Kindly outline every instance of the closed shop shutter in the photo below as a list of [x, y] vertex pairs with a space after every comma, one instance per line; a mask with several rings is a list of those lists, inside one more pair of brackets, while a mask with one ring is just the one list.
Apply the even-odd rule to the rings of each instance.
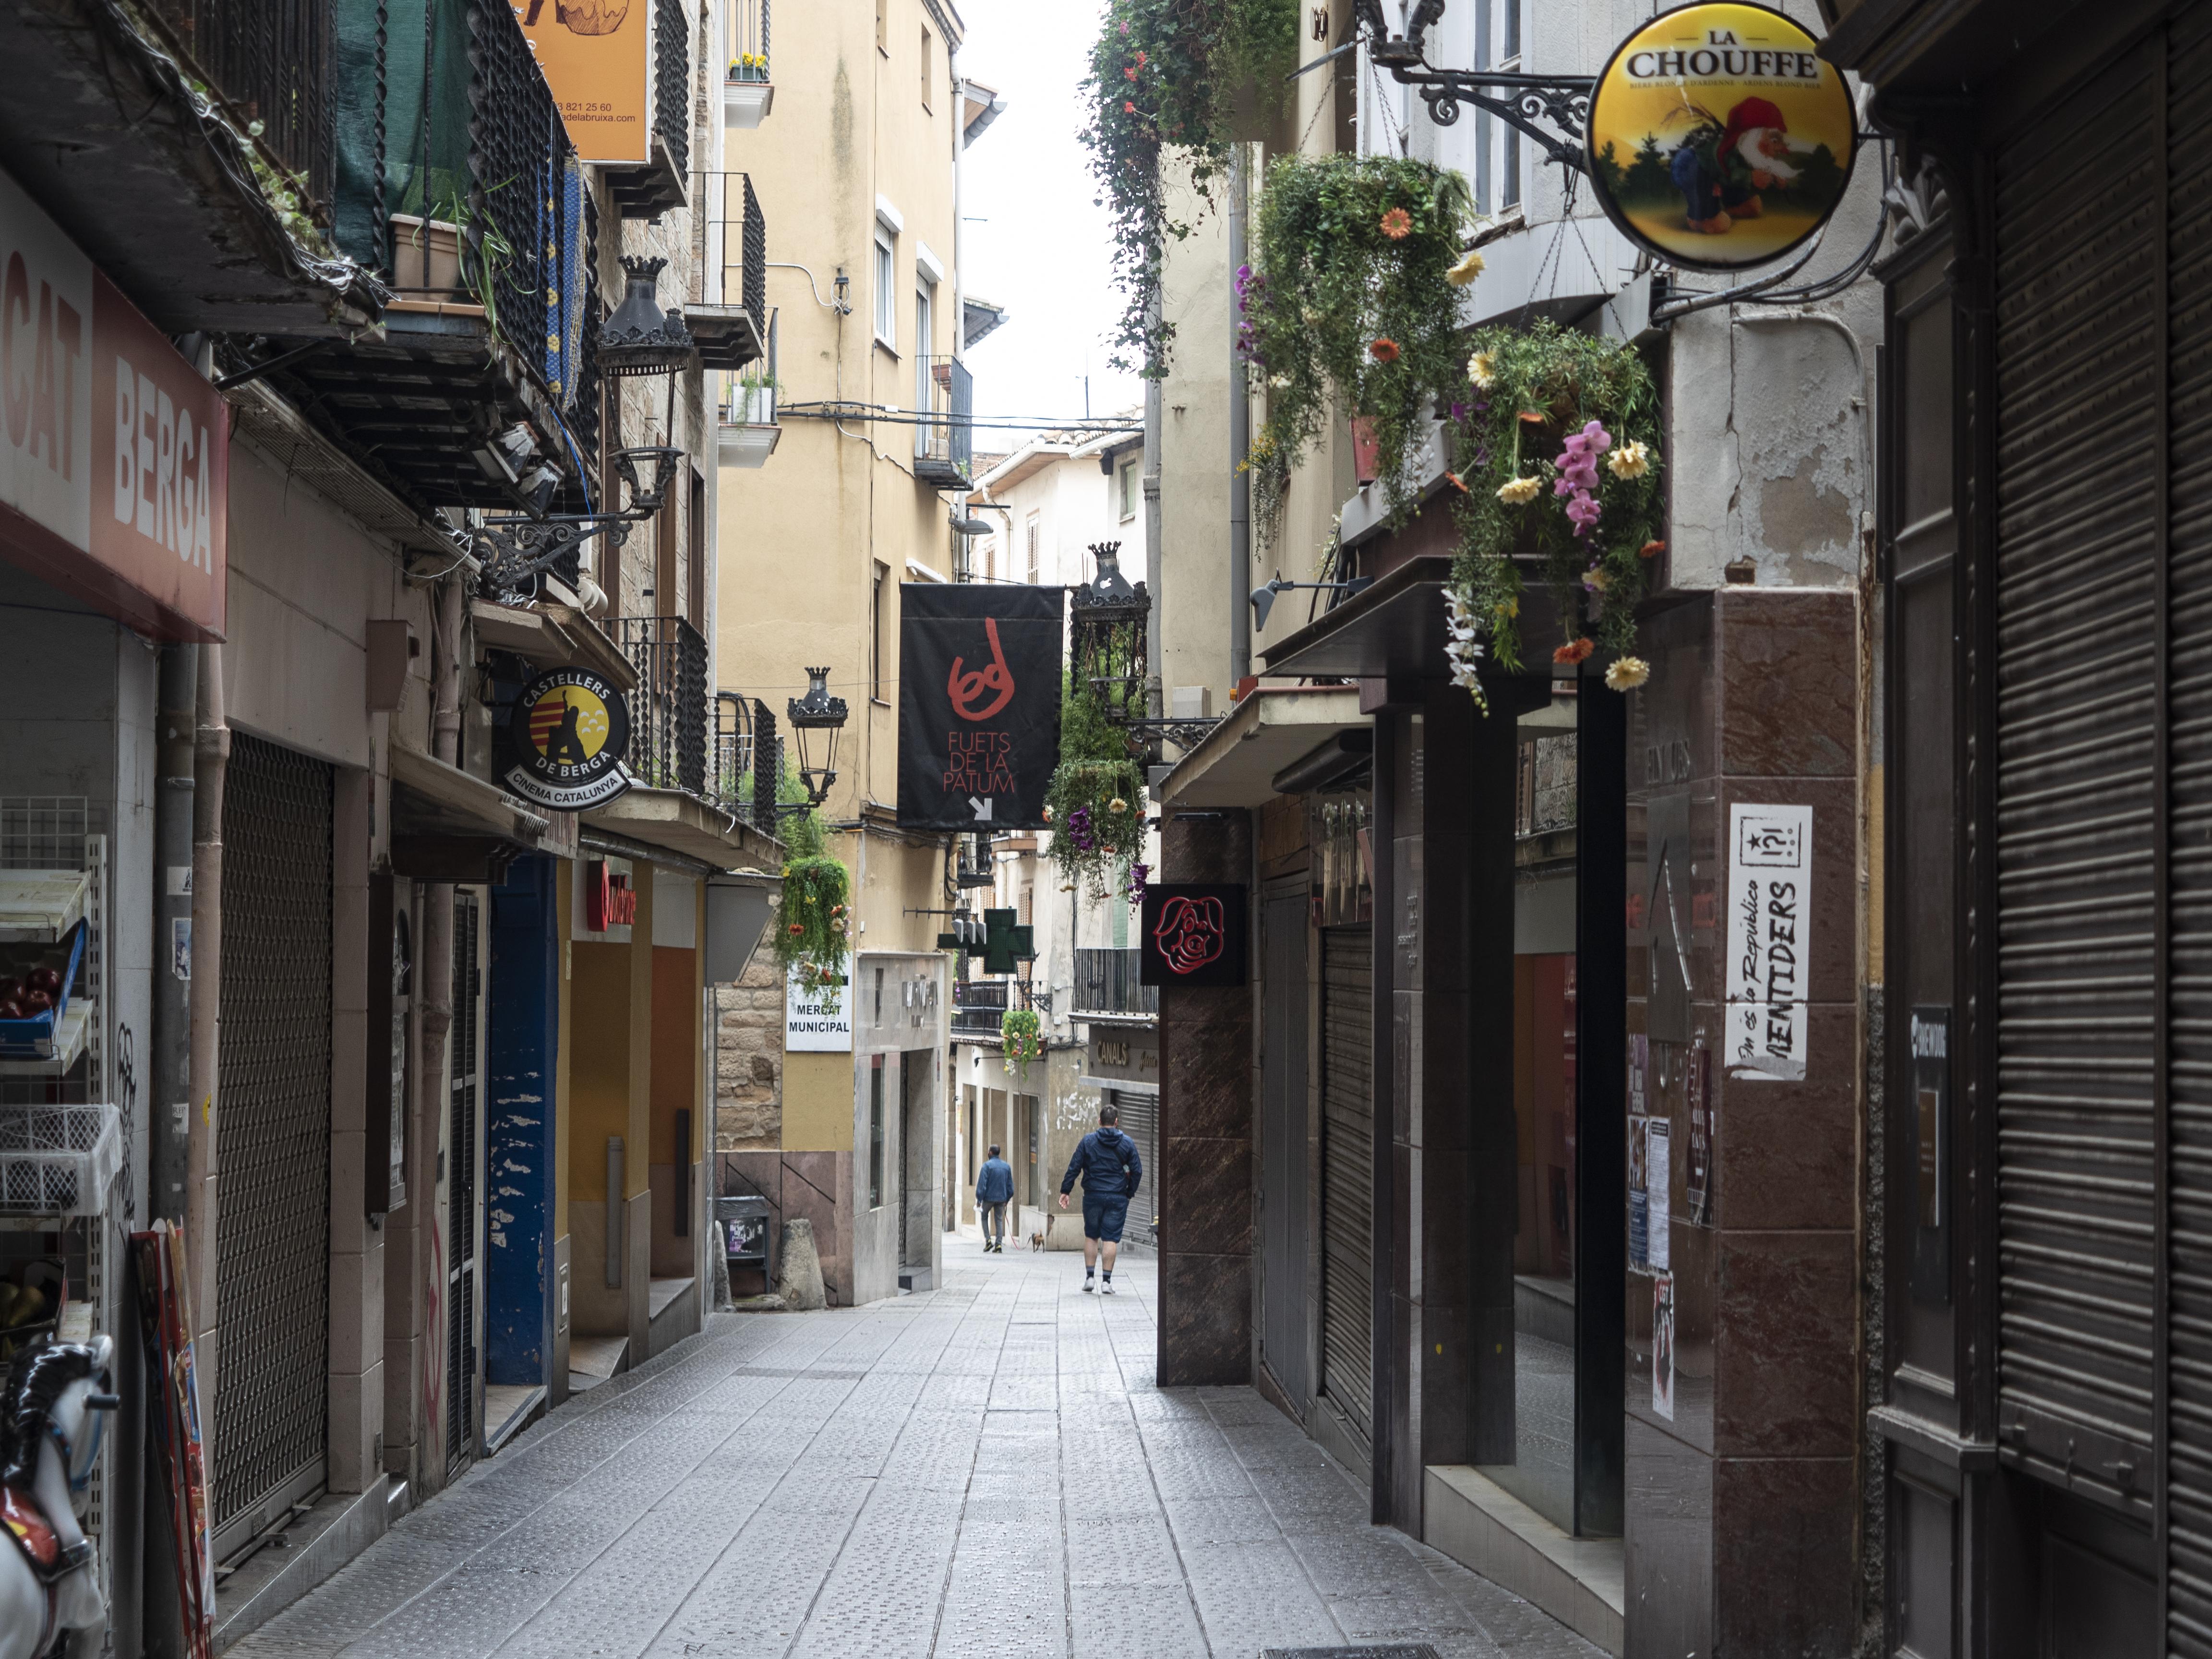
[[[2161, 201], [2158, 58], [2143, 50], [2041, 116], [1996, 161], [1996, 883], [1999, 1444], [2011, 1466], [2148, 1520], [2154, 1476], [2157, 1242], [2155, 1103], [2160, 1074], [2160, 760], [2157, 749], [2162, 623], [2158, 404], [2165, 318], [2157, 304]], [[2212, 757], [2207, 733], [2186, 739], [2178, 701], [2175, 753]], [[2212, 627], [2198, 600], [2193, 622], [2199, 678]], [[2199, 687], [2192, 712], [2212, 714], [2212, 688]]]
[[214, 1519], [222, 1550], [257, 1522], [323, 1484], [327, 1434], [329, 1196], [332, 1010], [332, 768], [240, 732], [234, 736], [224, 792], [218, 1164], [221, 1171], [217, 1271], [222, 1354], [215, 1404]]
[[2166, 65], [2169, 288], [2179, 301], [2168, 309], [2169, 592], [2172, 595], [2168, 662], [2170, 769], [2168, 1167], [2169, 1206], [2166, 1512], [2169, 1651], [2194, 1659], [2212, 1659], [2212, 186], [2201, 160], [2212, 138], [2212, 8], [2185, 8], [2172, 21]]
[[1160, 1218], [1164, 1212], [1164, 1170], [1159, 1154], [1158, 1096], [1146, 1091], [1106, 1090], [1103, 1098], [1117, 1106], [1119, 1127], [1134, 1141], [1144, 1168], [1139, 1190], [1127, 1210], [1124, 1239], [1158, 1248]]
[[1322, 935], [1322, 1322], [1320, 1394], [1334, 1404], [1363, 1442], [1371, 1437], [1373, 1308], [1372, 1254], [1372, 947], [1367, 929], [1326, 929]]
[[1307, 951], [1309, 901], [1302, 882], [1297, 890], [1268, 898], [1264, 913], [1264, 1012], [1261, 1047], [1261, 1340], [1263, 1361], [1285, 1395], [1304, 1413], [1308, 1392], [1308, 1249], [1307, 1211], [1309, 1145]]

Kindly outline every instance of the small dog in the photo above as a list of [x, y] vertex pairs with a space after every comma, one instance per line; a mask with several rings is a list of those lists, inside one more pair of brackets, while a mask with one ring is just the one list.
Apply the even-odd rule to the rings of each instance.
[[1044, 1235], [1042, 1231], [1032, 1231], [1030, 1237], [1030, 1246], [1033, 1252], [1041, 1252], [1044, 1247]]

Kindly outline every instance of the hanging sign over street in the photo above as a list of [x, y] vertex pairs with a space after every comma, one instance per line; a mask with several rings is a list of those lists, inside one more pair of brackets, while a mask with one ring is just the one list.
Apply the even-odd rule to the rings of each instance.
[[544, 673], [527, 684], [507, 714], [506, 786], [526, 799], [555, 810], [573, 811], [607, 804], [629, 791], [635, 780], [622, 763], [629, 736], [626, 701], [609, 680], [587, 670], [569, 668]]
[[1059, 755], [1064, 589], [1026, 585], [908, 583], [901, 586], [898, 822], [908, 828], [977, 831], [1042, 828], [1046, 790]]
[[644, 162], [651, 160], [648, 106], [651, 86], [649, 52], [653, 7], [642, 0], [528, 0], [513, 8], [545, 80], [561, 109], [565, 126], [580, 159], [587, 162]]
[[1239, 987], [1247, 983], [1247, 890], [1238, 884], [1151, 884], [1146, 887], [1140, 911], [1142, 932], [1139, 967], [1140, 985], [1150, 986]]
[[1589, 170], [1601, 206], [1623, 233], [1661, 258], [1690, 269], [1725, 272], [1774, 262], [1816, 235], [1841, 201], [1856, 156], [1856, 113], [1837, 68], [1818, 56], [1816, 40], [1795, 21], [1765, 6], [1733, 3], [1691, 4], [1655, 17], [1621, 43], [1596, 82], [1588, 122]]

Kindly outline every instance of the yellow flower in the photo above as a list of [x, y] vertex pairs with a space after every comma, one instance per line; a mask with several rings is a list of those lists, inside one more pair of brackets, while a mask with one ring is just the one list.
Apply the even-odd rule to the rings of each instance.
[[1643, 659], [1634, 656], [1623, 656], [1614, 660], [1606, 670], [1605, 681], [1608, 688], [1620, 693], [1645, 684], [1650, 677], [1650, 665]]
[[1504, 600], [1496, 606], [1496, 613], [1502, 617], [1511, 618], [1517, 617], [1519, 607], [1517, 599]]
[[1489, 390], [1495, 383], [1496, 364], [1494, 353], [1479, 350], [1468, 360], [1468, 371], [1469, 379], [1479, 389]]
[[1540, 490], [1540, 480], [1532, 477], [1516, 477], [1498, 488], [1496, 493], [1499, 500], [1508, 505], [1523, 505], [1534, 499]]
[[1623, 479], [1632, 479], [1644, 477], [1650, 468], [1650, 453], [1646, 445], [1640, 441], [1630, 441], [1617, 447], [1607, 459], [1607, 466], [1615, 477]]
[[1109, 800], [1108, 809], [1109, 812], [1116, 815], [1124, 814], [1128, 811], [1127, 802], [1123, 798], [1116, 797]]
[[1447, 280], [1452, 286], [1463, 287], [1471, 284], [1485, 270], [1486, 264], [1479, 252], [1469, 250], [1447, 273]]

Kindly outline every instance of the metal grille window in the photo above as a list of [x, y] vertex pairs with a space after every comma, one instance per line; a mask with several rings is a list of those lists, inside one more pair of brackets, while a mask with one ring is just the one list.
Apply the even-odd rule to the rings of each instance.
[[249, 1532], [257, 1518], [321, 1484], [325, 1459], [328, 1388], [328, 1271], [332, 951], [332, 768], [243, 732], [234, 736], [224, 797], [223, 936], [217, 1150], [222, 1183], [217, 1244], [218, 1318], [226, 1334], [215, 1405], [214, 1523], [219, 1534], [237, 1521]]
[[1333, 1402], [1363, 1442], [1371, 1435], [1373, 1370], [1373, 1267], [1372, 940], [1364, 929], [1332, 928], [1322, 933], [1322, 1279], [1320, 1394]]

